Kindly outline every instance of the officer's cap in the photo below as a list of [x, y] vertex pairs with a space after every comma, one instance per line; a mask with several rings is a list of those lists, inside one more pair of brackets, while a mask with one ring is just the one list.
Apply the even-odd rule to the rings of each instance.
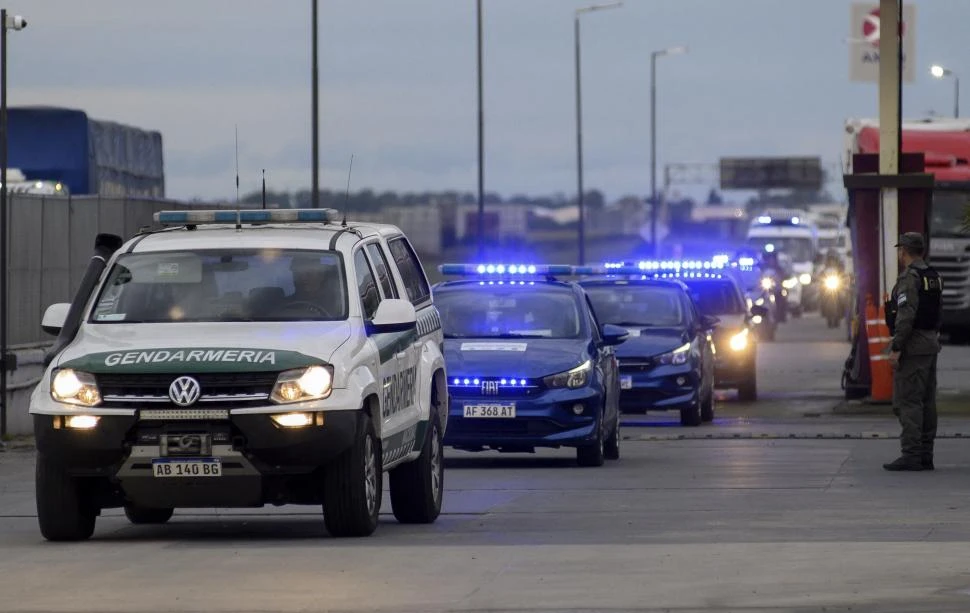
[[921, 252], [925, 251], [925, 242], [922, 234], [915, 232], [908, 232], [900, 235], [898, 242], [895, 246], [898, 247], [905, 247]]

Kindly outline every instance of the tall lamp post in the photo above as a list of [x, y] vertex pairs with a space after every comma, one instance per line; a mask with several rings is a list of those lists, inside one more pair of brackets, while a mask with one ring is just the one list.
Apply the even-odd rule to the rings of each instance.
[[311, 208], [319, 208], [319, 94], [318, 71], [318, 0], [311, 0], [311, 90], [311, 115], [312, 149], [311, 155], [312, 165]]
[[686, 53], [688, 49], [686, 46], [679, 46], [651, 52], [650, 80], [651, 134], [651, 243], [654, 258], [659, 257], [659, 248], [657, 236], [657, 224], [659, 203], [657, 195], [656, 182], [657, 163], [656, 148], [656, 62], [659, 57]]
[[584, 14], [596, 11], [618, 8], [622, 6], [622, 1], [607, 4], [595, 5], [576, 10], [574, 23], [575, 45], [576, 128], [577, 142], [577, 171], [578, 193], [578, 263], [581, 265], [585, 263], [585, 231], [583, 169], [582, 134], [581, 76], [580, 18]]
[[0, 406], [0, 446], [3, 438], [7, 433], [7, 411], [8, 407], [7, 378], [8, 368], [13, 367], [8, 352], [8, 340], [7, 336], [9, 311], [8, 306], [8, 293], [7, 262], [9, 226], [7, 171], [8, 163], [7, 84], [7, 30], [23, 30], [28, 22], [21, 16], [8, 16], [6, 9], [0, 9], [0, 227], [0, 282], [0, 394], [2, 402]]
[[478, 238], [478, 256], [480, 261], [484, 261], [485, 255], [484, 190], [484, 124], [483, 101], [483, 45], [482, 0], [477, 0], [477, 17], [476, 21], [477, 35], [477, 100], [478, 106], [477, 119], [478, 141]]
[[954, 118], [959, 118], [959, 76], [951, 70], [939, 65], [933, 65], [930, 70], [931, 75], [939, 79], [941, 79], [948, 76], [953, 78], [955, 83], [954, 100]]

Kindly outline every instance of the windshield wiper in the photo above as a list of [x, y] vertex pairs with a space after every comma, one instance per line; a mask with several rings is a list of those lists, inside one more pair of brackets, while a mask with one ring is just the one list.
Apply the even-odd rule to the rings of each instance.
[[624, 321], [622, 322], [614, 323], [614, 325], [625, 327], [652, 327], [656, 325], [652, 323], [636, 322], [628, 321]]

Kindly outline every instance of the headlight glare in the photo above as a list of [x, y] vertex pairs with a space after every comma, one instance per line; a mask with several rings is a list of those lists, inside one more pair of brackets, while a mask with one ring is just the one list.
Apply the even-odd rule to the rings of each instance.
[[830, 275], [825, 278], [824, 283], [826, 289], [830, 290], [834, 290], [838, 289], [840, 285], [840, 281], [838, 276], [834, 275]]
[[774, 285], [774, 284], [773, 280], [767, 277], [761, 279], [761, 287], [766, 290], [767, 290], [771, 289]]
[[280, 374], [274, 387], [271, 397], [273, 401], [279, 404], [316, 400], [328, 397], [332, 390], [332, 368], [328, 366], [315, 365], [304, 368], [286, 371]]
[[791, 278], [783, 281], [782, 286], [786, 289], [793, 289], [799, 285], [799, 280], [796, 278]]
[[802, 273], [799, 277], [799, 282], [803, 285], [809, 285], [812, 281], [812, 277], [810, 274], [806, 273]]
[[743, 329], [742, 331], [732, 336], [729, 341], [729, 345], [732, 350], [738, 352], [745, 350], [748, 346], [749, 339], [748, 338], [748, 329]]
[[592, 369], [592, 362], [588, 360], [586, 362], [570, 370], [545, 377], [543, 380], [544, 385], [549, 388], [562, 388], [575, 389], [585, 386], [588, 382], [590, 373]]
[[59, 402], [84, 406], [95, 406], [101, 403], [101, 397], [94, 376], [88, 373], [79, 372], [72, 369], [61, 369], [54, 374], [51, 381], [51, 395], [53, 399]]
[[660, 364], [667, 365], [678, 365], [687, 363], [689, 357], [691, 346], [690, 342], [685, 344], [670, 352], [661, 355], [656, 359]]

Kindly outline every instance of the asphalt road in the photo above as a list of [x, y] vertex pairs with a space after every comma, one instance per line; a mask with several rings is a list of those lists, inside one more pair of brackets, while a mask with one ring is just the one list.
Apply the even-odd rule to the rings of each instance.
[[[26, 447], [0, 454], [0, 611], [181, 611], [578, 611], [901, 612], [970, 610], [970, 443], [970, 418], [944, 417], [935, 473], [886, 474], [879, 465], [897, 455], [896, 426], [889, 412], [850, 417], [831, 413], [839, 401], [838, 374], [849, 349], [813, 317], [783, 328], [777, 342], [760, 347], [762, 394], [758, 403], [741, 404], [729, 393], [720, 394], [716, 423], [684, 430], [663, 414], [627, 419], [621, 460], [599, 468], [578, 468], [567, 450], [519, 456], [449, 452], [444, 515], [432, 526], [400, 526], [387, 514], [373, 538], [337, 541], [328, 537], [316, 508], [302, 507], [237, 511], [180, 511], [167, 527], [134, 527], [118, 511], [105, 511], [93, 540], [78, 544], [49, 544], [37, 533], [32, 484], [33, 454]], [[958, 394], [970, 390], [970, 380], [960, 387], [960, 368], [970, 367], [970, 347], [947, 348], [942, 361], [941, 388]]]

